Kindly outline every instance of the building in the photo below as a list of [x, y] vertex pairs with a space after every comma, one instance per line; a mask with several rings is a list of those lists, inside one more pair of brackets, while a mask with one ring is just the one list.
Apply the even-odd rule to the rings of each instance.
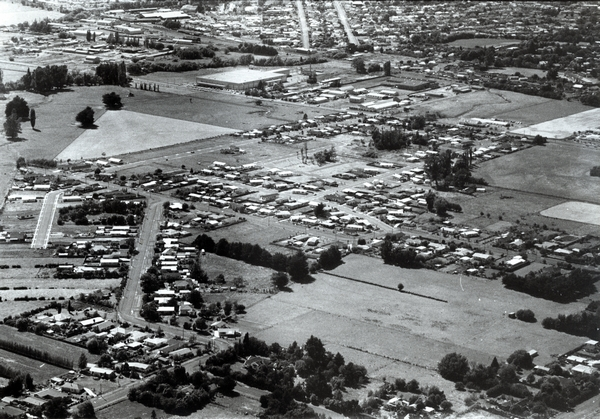
[[195, 83], [200, 86], [213, 87], [222, 89], [243, 90], [254, 88], [258, 86], [261, 82], [268, 84], [272, 84], [281, 81], [286, 81], [288, 69], [283, 69], [268, 71], [261, 71], [249, 69], [241, 69], [227, 72], [217, 73], [210, 75], [198, 76]]

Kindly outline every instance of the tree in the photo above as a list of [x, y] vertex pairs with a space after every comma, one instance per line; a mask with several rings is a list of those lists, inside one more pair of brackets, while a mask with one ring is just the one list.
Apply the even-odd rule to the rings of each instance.
[[277, 289], [282, 289], [287, 286], [288, 282], [289, 284], [289, 279], [288, 275], [284, 272], [274, 272], [271, 276], [271, 281], [275, 287], [279, 288]]
[[521, 321], [533, 323], [537, 321], [536, 320], [535, 315], [533, 311], [529, 309], [521, 309], [516, 312], [516, 315], [517, 319], [521, 320]]
[[161, 320], [161, 316], [158, 312], [158, 308], [157, 303], [153, 302], [151, 303], [147, 303], [143, 305], [140, 311], [140, 315], [147, 321], [152, 322], [158, 322]]
[[295, 281], [304, 279], [308, 275], [309, 271], [308, 264], [306, 256], [303, 252], [299, 251], [288, 259], [287, 271], [290, 275], [291, 279]]
[[364, 59], [360, 57], [356, 57], [352, 62], [352, 67], [355, 68], [358, 74], [365, 74], [367, 73], [367, 69], [365, 65]]
[[533, 361], [531, 355], [526, 351], [522, 349], [517, 350], [510, 355], [507, 360], [507, 363], [512, 364], [519, 368], [529, 369], [533, 368]]
[[386, 61], [383, 66], [384, 76], [390, 76], [391, 74], [391, 65], [390, 61]]
[[90, 107], [89, 106], [77, 114], [76, 119], [76, 121], [80, 123], [82, 127], [88, 127], [93, 125], [94, 123], [94, 110]]
[[188, 294], [187, 299], [187, 301], [192, 304], [192, 306], [196, 309], [197, 309], [201, 308], [204, 301], [203, 300], [202, 294], [197, 290], [193, 290]]
[[464, 376], [468, 373], [470, 369], [469, 364], [467, 358], [460, 354], [456, 353], [451, 353], [444, 356], [438, 364], [438, 371], [442, 377], [448, 380], [456, 382], [463, 380]]
[[21, 132], [21, 126], [15, 111], [9, 116], [7, 117], [3, 125], [6, 136], [12, 139], [16, 139]]
[[337, 246], [331, 245], [326, 251], [322, 252], [319, 258], [319, 262], [322, 268], [327, 270], [336, 268], [340, 264], [342, 260], [342, 256], [340, 251]]
[[322, 203], [318, 203], [318, 204], [314, 209], [314, 215], [319, 218], [324, 217], [325, 215], [325, 209], [324, 211], [325, 205]]
[[61, 419], [69, 417], [68, 406], [70, 402], [70, 398], [66, 397], [56, 397], [51, 399], [43, 405], [43, 412], [47, 419]]
[[399, 283], [397, 287], [399, 292], [402, 292], [404, 288], [404, 285], [401, 283]]
[[95, 411], [93, 405], [90, 401], [86, 401], [80, 405], [79, 406], [73, 417], [76, 419], [90, 419], [95, 418]]
[[29, 117], [32, 129], [36, 128], [35, 127], [36, 119], [36, 114], [35, 109], [32, 108], [30, 111]]
[[30, 110], [28, 104], [24, 99], [19, 96], [15, 96], [11, 101], [7, 103], [5, 110], [5, 116], [8, 117], [13, 114], [13, 109], [19, 118], [28, 118]]
[[108, 109], [117, 110], [121, 108], [123, 106], [120, 95], [116, 94], [115, 92], [111, 92], [103, 95], [102, 100], [104, 104]]
[[88, 359], [84, 353], [81, 353], [81, 354], [78, 361], [78, 368], [81, 370], [87, 368]]

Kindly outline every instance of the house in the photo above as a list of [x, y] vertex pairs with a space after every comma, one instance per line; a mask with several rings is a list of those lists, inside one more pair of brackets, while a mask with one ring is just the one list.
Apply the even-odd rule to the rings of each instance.
[[63, 393], [53, 388], [47, 388], [45, 389], [40, 391], [36, 393], [33, 395], [41, 399], [50, 399], [60, 397], [64, 397]]
[[90, 374], [94, 376], [104, 378], [108, 378], [115, 373], [112, 369], [97, 367], [98, 366], [94, 366], [90, 368]]
[[131, 370], [136, 371], [141, 373], [145, 373], [149, 372], [152, 368], [152, 366], [148, 364], [137, 362], [129, 362], [128, 364]]
[[168, 341], [166, 338], [149, 338], [145, 340], [144, 339], [144, 344], [152, 348], [158, 348], [166, 345]]
[[80, 322], [81, 326], [86, 327], [91, 327], [97, 324], [101, 323], [105, 321], [103, 318], [98, 316], [98, 317], [91, 318], [89, 319], [83, 320]]
[[598, 370], [589, 366], [583, 365], [575, 365], [571, 370], [572, 374], [573, 373], [584, 375], [591, 375]]
[[13, 406], [11, 406], [2, 402], [1, 404], [0, 402], [0, 415], [5, 415], [8, 417], [21, 418], [25, 418], [26, 416], [26, 412], [20, 409]]
[[77, 384], [68, 382], [63, 384], [60, 388], [63, 393], [74, 394], [80, 394], [83, 392], [83, 388], [82, 388]]
[[257, 369], [261, 367], [261, 366], [265, 366], [270, 367], [272, 364], [270, 358], [259, 356], [249, 356], [244, 363], [244, 367], [248, 369]]
[[180, 359], [192, 358], [194, 355], [193, 351], [189, 348], [182, 348], [171, 352], [168, 356], [175, 361], [182, 360]]
[[33, 396], [29, 396], [24, 399], [21, 400], [21, 403], [29, 407], [35, 408], [36, 407], [40, 407], [47, 403], [49, 401], [47, 400], [38, 398]]

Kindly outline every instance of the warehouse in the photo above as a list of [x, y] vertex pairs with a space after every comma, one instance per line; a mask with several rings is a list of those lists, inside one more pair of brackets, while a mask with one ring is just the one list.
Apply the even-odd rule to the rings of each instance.
[[218, 73], [210, 75], [198, 76], [196, 80], [197, 85], [201, 86], [216, 87], [225, 89], [244, 90], [257, 87], [261, 81], [267, 84], [271, 84], [280, 81], [285, 82], [289, 69], [280, 69], [272, 71], [262, 71], [247, 69], [241, 69], [228, 72]]

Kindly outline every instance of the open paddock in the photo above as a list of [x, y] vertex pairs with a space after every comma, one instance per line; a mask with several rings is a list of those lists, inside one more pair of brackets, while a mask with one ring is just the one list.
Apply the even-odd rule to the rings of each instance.
[[452, 122], [458, 122], [457, 119], [464, 118], [497, 118], [503, 120], [519, 121], [523, 125], [531, 125], [577, 113], [591, 108], [577, 103], [550, 99], [508, 91], [490, 89], [481, 91], [476, 91], [440, 99], [435, 99], [415, 105], [414, 109], [416, 113], [433, 112], [438, 112]]
[[124, 110], [107, 112], [96, 121], [97, 128], [85, 130], [79, 137], [57, 156], [61, 160], [69, 160], [99, 158], [107, 156], [127, 154], [150, 148], [166, 147], [173, 144], [189, 142], [232, 133], [236, 130], [206, 124], [196, 123], [153, 115], [153, 116]]
[[513, 45], [517, 45], [522, 41], [518, 40], [501, 38], [473, 38], [469, 39], [461, 39], [453, 41], [447, 45], [455, 47], [471, 48], [482, 47], [488, 47], [492, 46], [496, 48], [501, 47]]
[[598, 205], [580, 202], [571, 201], [547, 209], [541, 212], [541, 214], [548, 217], [576, 221], [582, 223], [592, 224], [598, 226], [600, 225], [600, 206]]
[[[600, 203], [600, 182], [589, 174], [590, 169], [600, 161], [600, 151], [574, 144], [559, 142], [551, 142], [543, 146], [533, 147], [495, 159], [480, 163], [475, 176], [485, 178], [491, 185], [509, 189], [513, 189], [526, 192], [544, 194], [567, 199], [596, 203]], [[504, 194], [511, 195], [510, 190]]]
[[[401, 281], [407, 291], [447, 300], [447, 303], [356, 282], [324, 273], [315, 275], [315, 282], [307, 285], [292, 284], [292, 292], [279, 293], [254, 305], [239, 324], [252, 330], [256, 336], [267, 341], [288, 345], [294, 341], [303, 342], [311, 335], [321, 338], [329, 350], [339, 350], [346, 359], [365, 365], [374, 378], [385, 376], [390, 378], [390, 370], [399, 376], [419, 379], [418, 369], [424, 374], [434, 374], [439, 360], [447, 353], [459, 351], [473, 361], [489, 364], [496, 355], [501, 362], [517, 349], [536, 349], [541, 354], [536, 360], [537, 365], [552, 362], [554, 355], [563, 353], [582, 343], [586, 338], [568, 336], [542, 328], [539, 323], [531, 324], [511, 320], [505, 313], [524, 308], [532, 309], [538, 319], [581, 310], [586, 305], [582, 303], [562, 305], [504, 289], [500, 281], [492, 281], [471, 277], [462, 277], [424, 270], [407, 270], [385, 265], [380, 260], [352, 254], [344, 259], [344, 264], [334, 270], [335, 274], [368, 281], [394, 288]], [[404, 364], [410, 366], [411, 376], [402, 372]], [[441, 382], [443, 389], [454, 387], [448, 382]], [[393, 363], [394, 370], [386, 368]]]
[[600, 128], [600, 123], [597, 121], [600, 114], [600, 109], [589, 109], [575, 114], [555, 119], [527, 127], [517, 129], [512, 131], [513, 134], [519, 134], [531, 136], [540, 135], [544, 137], [556, 139], [563, 139], [568, 137], [578, 131], [583, 131], [592, 130]]
[[11, 368], [19, 371], [25, 374], [30, 374], [33, 379], [35, 385], [43, 384], [52, 377], [59, 376], [69, 371], [69, 370], [26, 357], [0, 349], [0, 364], [4, 365]]

